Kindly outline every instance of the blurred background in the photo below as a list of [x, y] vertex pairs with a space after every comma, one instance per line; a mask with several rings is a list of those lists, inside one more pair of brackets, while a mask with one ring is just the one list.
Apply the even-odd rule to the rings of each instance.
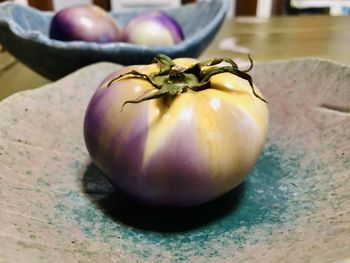
[[[309, 57], [325, 59], [344, 64], [350, 64], [350, 16], [348, 16], [350, 8], [350, 0], [228, 0], [227, 16], [220, 30], [209, 46], [199, 59], [207, 59], [215, 57], [230, 57], [243, 63], [247, 62], [247, 53], [251, 54], [255, 62], [263, 62], [276, 60], [295, 59]], [[16, 59], [3, 49], [0, 42], [0, 100], [18, 91], [39, 87], [51, 81], [40, 75]], [[71, 0], [11, 0], [18, 3], [31, 6], [44, 11], [57, 11], [68, 6], [79, 4], [96, 4], [109, 11], [120, 10], [124, 8], [145, 7], [175, 7], [195, 2], [196, 0]]]
[[[267, 17], [275, 15], [287, 15], [310, 14], [348, 15], [350, 8], [350, 0], [228, 0], [229, 4], [228, 16], [240, 16], [255, 15], [261, 17]], [[109, 11], [114, 11], [123, 8], [130, 8], [140, 6], [164, 7], [166, 6], [173, 7], [192, 2], [197, 0], [12, 0], [15, 2], [32, 6], [41, 10], [54, 10], [56, 11], [66, 7], [78, 4], [89, 4], [93, 3], [100, 6]], [[0, 0], [0, 2], [5, 2], [5, 0]]]

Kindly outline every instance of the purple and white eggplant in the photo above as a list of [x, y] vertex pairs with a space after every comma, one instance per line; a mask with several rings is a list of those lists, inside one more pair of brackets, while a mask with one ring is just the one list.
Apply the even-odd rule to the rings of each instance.
[[122, 32], [116, 23], [108, 13], [100, 7], [93, 5], [81, 5], [77, 6], [74, 6], [63, 9], [56, 13], [52, 19], [49, 32], [50, 38], [65, 41], [82, 41], [102, 43], [116, 42], [121, 40], [122, 36]]
[[171, 59], [163, 55], [158, 55], [155, 64], [127, 67], [108, 76], [100, 85], [87, 107], [84, 125], [84, 136], [87, 148], [94, 162], [105, 174], [115, 186], [139, 201], [154, 205], [177, 206], [193, 206], [212, 200], [231, 190], [240, 183], [248, 173], [257, 159], [265, 141], [268, 127], [268, 111], [265, 101], [257, 88], [253, 86], [251, 78], [246, 72], [239, 71], [234, 62], [228, 61], [233, 65], [221, 68], [214, 66], [224, 60], [217, 59], [201, 63], [196, 60], [188, 58]]
[[124, 41], [131, 43], [143, 45], [154, 46], [159, 46], [174, 45], [179, 43], [184, 40], [184, 34], [181, 27], [175, 19], [163, 12], [152, 12], [148, 13], [138, 16], [133, 19], [125, 26], [124, 31]]

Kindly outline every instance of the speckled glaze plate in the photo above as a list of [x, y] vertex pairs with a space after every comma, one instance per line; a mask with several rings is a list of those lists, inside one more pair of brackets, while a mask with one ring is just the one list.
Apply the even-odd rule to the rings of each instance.
[[84, 111], [91, 96], [99, 83], [106, 75], [120, 67], [113, 64], [94, 64], [41, 89], [19, 93], [0, 103], [0, 262], [345, 262], [350, 255], [350, 68], [325, 61], [309, 59], [258, 64], [253, 73], [256, 83], [264, 92], [269, 102], [270, 116], [270, 131], [264, 151], [252, 172], [242, 185], [218, 200], [199, 207], [188, 209], [165, 209], [147, 208], [132, 202], [114, 190], [90, 160], [83, 141], [82, 131]]

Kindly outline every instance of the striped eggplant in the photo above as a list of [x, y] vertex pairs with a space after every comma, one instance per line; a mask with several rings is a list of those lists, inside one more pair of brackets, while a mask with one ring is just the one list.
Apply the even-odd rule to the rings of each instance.
[[161, 46], [174, 45], [179, 43], [184, 40], [184, 34], [182, 28], [176, 20], [169, 15], [164, 12], [160, 11], [156, 11], [143, 14], [132, 19], [125, 27], [123, 31], [124, 37], [124, 41], [127, 42], [141, 45], [154, 46]]
[[245, 71], [241, 71], [232, 60], [225, 59], [226, 66], [218, 65], [224, 59], [215, 59], [203, 62], [188, 58], [171, 59], [164, 55], [157, 55], [154, 64], [129, 66], [111, 74], [102, 82], [93, 96], [87, 108], [84, 123], [84, 136], [87, 148], [94, 162], [105, 174], [112, 184], [133, 198], [146, 204], [164, 206], [194, 206], [210, 201], [226, 193], [242, 182], [257, 160], [266, 138], [268, 127], [268, 112], [267, 105], [261, 93], [253, 84], [250, 75]]
[[110, 15], [103, 9], [98, 6], [90, 4], [92, 5], [77, 5], [68, 7], [61, 10], [54, 15], [50, 24], [50, 38], [63, 41], [82, 41], [102, 43], [117, 42], [122, 40], [122, 31]]

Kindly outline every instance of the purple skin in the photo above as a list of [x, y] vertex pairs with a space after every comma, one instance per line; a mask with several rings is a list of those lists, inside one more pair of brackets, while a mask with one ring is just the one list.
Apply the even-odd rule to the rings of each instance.
[[157, 11], [159, 12], [155, 12], [147, 13], [143, 15], [136, 17], [129, 22], [126, 26], [124, 30], [124, 38], [123, 36], [124, 41], [128, 42], [132, 42], [131, 36], [133, 29], [139, 25], [143, 24], [146, 21], [152, 21], [152, 20], [158, 23], [169, 30], [173, 38], [174, 44], [176, 44], [184, 40], [184, 34], [181, 27], [177, 22], [177, 21], [170, 16], [163, 12]]
[[200, 204], [206, 202], [215, 198], [218, 192], [213, 181], [208, 173], [209, 169], [200, 157], [201, 155], [197, 151], [198, 147], [195, 144], [194, 125], [183, 125], [174, 128], [172, 134], [169, 134], [169, 138], [174, 138], [168, 140], [161, 150], [152, 156], [144, 172], [147, 179], [146, 185], [149, 189], [143, 189], [143, 184], [139, 189], [135, 189], [135, 195], [141, 200], [145, 200], [144, 196], [140, 195], [146, 190], [147, 196], [147, 202], [163, 205], [180, 206], [191, 206]]
[[[200, 159], [201, 154], [197, 152], [198, 147], [196, 147], [194, 119], [188, 120], [189, 126], [182, 122], [180, 126], [175, 127], [168, 135], [170, 139], [153, 155], [147, 163], [143, 162], [145, 149], [150, 123], [148, 123], [148, 109], [147, 102], [132, 106], [134, 110], [129, 119], [130, 128], [123, 138], [122, 134], [126, 131], [124, 125], [117, 125], [116, 129], [112, 131], [106, 119], [108, 115], [112, 116], [116, 123], [121, 123], [120, 106], [111, 111], [111, 101], [122, 101], [129, 96], [125, 90], [131, 88], [117, 82], [112, 87], [105, 89], [99, 89], [92, 98], [86, 112], [84, 126], [84, 136], [87, 148], [93, 160], [106, 175], [113, 185], [120, 189], [136, 200], [150, 205], [165, 206], [192, 206], [204, 203], [220, 195], [220, 191], [210, 177], [209, 170], [205, 161]], [[109, 132], [113, 133], [106, 142], [105, 138]]]
[[114, 20], [100, 7], [92, 5], [80, 5], [78, 6], [68, 7], [56, 13], [56, 14], [52, 19], [50, 27], [50, 38], [65, 41], [82, 41], [102, 43], [106, 43], [120, 41], [122, 36], [121, 30], [118, 27]]

